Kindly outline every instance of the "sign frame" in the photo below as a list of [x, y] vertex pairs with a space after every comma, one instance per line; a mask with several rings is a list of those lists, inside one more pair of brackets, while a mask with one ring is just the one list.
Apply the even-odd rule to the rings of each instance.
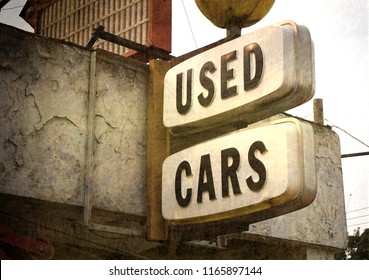
[[[278, 216], [306, 207], [316, 198], [317, 186], [315, 164], [315, 135], [312, 125], [294, 118], [283, 118], [269, 122], [256, 124], [251, 127], [204, 142], [181, 151], [168, 157], [163, 163], [162, 180], [162, 213], [165, 220], [172, 226], [201, 224], [238, 219], [248, 223], [255, 222]], [[211, 208], [209, 213], [202, 215], [204, 211], [196, 208], [196, 188], [192, 185], [192, 202], [182, 207], [176, 206], [175, 189], [175, 171], [171, 170], [186, 158], [190, 158], [188, 161], [192, 167], [192, 173], [185, 174], [182, 169], [182, 178], [191, 175], [197, 182], [199, 176], [195, 175], [197, 171], [199, 159], [190, 159], [193, 155], [197, 156], [196, 151], [209, 149], [208, 155], [213, 156], [213, 145], [220, 151], [233, 146], [233, 142], [242, 135], [242, 139], [236, 140], [236, 142], [247, 142], [251, 135], [256, 139], [255, 133], [262, 131], [270, 133], [268, 138], [275, 138], [275, 131], [283, 130], [283, 126], [288, 126], [289, 134], [284, 137], [287, 141], [292, 136], [291, 141], [298, 141], [293, 149], [296, 154], [292, 156], [295, 161], [291, 165], [298, 164], [291, 178], [292, 182], [301, 182], [301, 185], [286, 186], [277, 196], [270, 196], [269, 190], [256, 192], [256, 196], [263, 196], [265, 197], [256, 203], [236, 208], [226, 208], [230, 205], [240, 205], [231, 200], [236, 195], [230, 194], [226, 203], [213, 204], [206, 194], [201, 202], [202, 208], [206, 207]], [[215, 192], [218, 197], [218, 201], [225, 200], [220, 194], [219, 180], [215, 188]], [[266, 138], [266, 148], [271, 150], [270, 146], [271, 140]], [[242, 191], [244, 198], [252, 192], [245, 191], [245, 186]], [[277, 183], [270, 181], [264, 187], [269, 189], [271, 184]], [[287, 153], [292, 142], [285, 147]], [[283, 183], [285, 178], [277, 179]], [[278, 162], [272, 166], [278, 168]], [[267, 169], [272, 165], [265, 164]], [[280, 155], [280, 151], [273, 155]], [[241, 153], [241, 149], [235, 146]], [[217, 210], [223, 207], [223, 211]], [[183, 185], [182, 195], [185, 188]]]
[[[310, 34], [306, 27], [298, 25], [292, 21], [284, 21], [240, 37], [199, 54], [180, 63], [168, 70], [165, 76], [163, 122], [174, 136], [183, 136], [231, 123], [240, 123], [249, 124], [293, 108], [306, 102], [313, 97], [315, 85], [314, 63], [313, 59], [314, 49]], [[246, 64], [239, 66], [245, 59], [246, 55], [250, 55], [250, 59], [257, 60], [257, 52], [254, 48], [245, 53], [245, 48], [251, 48], [255, 44], [259, 45], [262, 52], [263, 62], [263, 69], [259, 80], [246, 91], [242, 88], [246, 82], [241, 80], [241, 76], [245, 77]], [[258, 71], [256, 62], [249, 62], [251, 74], [250, 81], [252, 83]], [[275, 44], [274, 39], [281, 43], [278, 50], [272, 49]], [[225, 81], [229, 96], [223, 96]], [[199, 105], [199, 98], [204, 98], [203, 105]], [[178, 107], [189, 105], [181, 111]], [[213, 94], [209, 89], [213, 83]], [[189, 91], [191, 91], [191, 100], [189, 101]], [[209, 95], [214, 94], [211, 101]], [[180, 102], [178, 96], [183, 97]], [[236, 86], [238, 92], [234, 92]]]

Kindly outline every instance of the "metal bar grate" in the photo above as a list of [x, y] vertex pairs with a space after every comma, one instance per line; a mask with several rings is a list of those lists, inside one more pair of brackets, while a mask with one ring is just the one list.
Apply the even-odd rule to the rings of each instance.
[[[69, 41], [85, 47], [94, 29], [100, 25], [104, 26], [107, 32], [111, 33], [146, 46], [148, 42], [149, 6], [149, 0], [58, 0], [42, 11], [40, 21], [39, 34], [45, 36]], [[119, 54], [123, 54], [129, 51], [129, 49], [112, 43], [111, 42], [99, 42], [94, 46]]]

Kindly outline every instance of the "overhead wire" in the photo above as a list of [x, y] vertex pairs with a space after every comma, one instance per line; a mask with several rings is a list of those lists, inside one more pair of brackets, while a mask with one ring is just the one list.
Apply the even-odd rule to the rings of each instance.
[[[369, 209], [369, 207], [364, 207], [362, 208], [361, 208], [353, 210], [346, 212], [346, 214], [360, 211], [364, 210]], [[357, 217], [346, 218], [347, 221], [350, 220], [362, 218], [367, 217], [369, 216], [369, 214], [365, 214], [367, 215], [355, 216]], [[369, 221], [365, 221], [367, 222], [358, 223], [351, 225], [347, 225], [347, 227], [351, 227], [356, 226], [369, 224]]]
[[369, 215], [369, 214], [365, 215], [359, 216], [348, 218], [346, 220], [358, 219], [359, 218], [368, 217]]
[[[343, 129], [340, 127], [336, 125], [333, 124], [329, 126], [334, 127], [342, 131], [351, 137], [365, 146], [369, 148], [369, 145], [364, 142], [351, 134], [351, 133], [348, 132], [344, 129]], [[331, 123], [328, 119], [325, 118], [325, 120]]]
[[368, 209], [369, 209], [369, 207], [363, 207], [365, 208], [361, 208], [353, 210], [347, 212], [345, 213], [349, 213], [363, 210]]
[[184, 9], [188, 24], [189, 25], [190, 31], [192, 35], [193, 41], [194, 39], [194, 43], [196, 47], [197, 49], [198, 47], [194, 34], [190, 21], [187, 11], [186, 7], [185, 6], [184, 1], [182, 0], [182, 4], [183, 8]]
[[351, 227], [360, 225], [369, 224], [369, 222], [363, 222], [365, 223], [360, 223], [352, 225], [348, 225], [347, 227]]

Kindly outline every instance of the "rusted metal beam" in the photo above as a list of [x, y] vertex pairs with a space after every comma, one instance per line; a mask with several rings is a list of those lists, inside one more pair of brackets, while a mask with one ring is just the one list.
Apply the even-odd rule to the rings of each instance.
[[360, 156], [364, 156], [369, 155], [369, 152], [362, 152], [358, 153], [354, 153], [346, 154], [341, 155], [341, 158], [355, 157]]
[[149, 47], [135, 42], [112, 34], [105, 31], [103, 26], [98, 26], [100, 27], [96, 28], [90, 40], [86, 46], [87, 49], [91, 50], [97, 39], [102, 39], [106, 41], [126, 47], [133, 50], [147, 54], [150, 57], [158, 58], [164, 60], [169, 60], [173, 57], [167, 52], [161, 49], [151, 46]]
[[173, 57], [172, 61], [171, 59], [172, 66], [174, 66], [192, 57], [205, 51], [223, 44], [239, 37], [238, 35], [232, 35], [225, 38], [215, 42], [209, 44], [203, 47], [199, 48], [187, 53], [177, 57]]

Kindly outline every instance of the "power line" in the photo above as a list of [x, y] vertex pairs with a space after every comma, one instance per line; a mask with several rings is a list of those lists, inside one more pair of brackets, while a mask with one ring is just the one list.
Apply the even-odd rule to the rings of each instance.
[[[351, 134], [344, 129], [336, 125], [332, 124], [329, 126], [334, 127], [340, 130], [348, 135], [352, 138], [359, 142], [365, 146], [369, 148], [369, 145], [364, 142]], [[352, 157], [365, 156], [369, 155], [369, 152], [358, 152], [360, 153], [355, 153], [345, 154], [341, 155], [341, 158], [347, 158]], [[331, 123], [328, 119], [325, 118], [325, 120]]]
[[196, 47], [197, 49], [198, 47], [194, 34], [189, 18], [185, 5], [183, 0], [182, 0], [182, 4], [184, 9], [187, 20], [190, 30], [191, 33]]
[[341, 158], [356, 157], [361, 156], [365, 156], [369, 155], [369, 152], [361, 152], [359, 153], [342, 154], [341, 157]]
[[357, 209], [346, 212], [347, 213], [349, 213], [363, 210], [368, 209], [369, 209], [369, 207], [365, 207], [363, 208]]
[[[342, 131], [357, 141], [369, 148], [369, 145], [365, 143], [345, 130], [340, 127], [336, 125], [332, 124], [331, 126], [336, 128]], [[326, 121], [330, 122], [329, 120], [325, 118]]]
[[363, 222], [365, 223], [360, 223], [352, 225], [348, 225], [347, 227], [351, 227], [360, 225], [369, 224], [369, 222]]
[[356, 217], [348, 218], [345, 220], [349, 220], [361, 218], [369, 216], [369, 214], [365, 215], [359, 216]]

